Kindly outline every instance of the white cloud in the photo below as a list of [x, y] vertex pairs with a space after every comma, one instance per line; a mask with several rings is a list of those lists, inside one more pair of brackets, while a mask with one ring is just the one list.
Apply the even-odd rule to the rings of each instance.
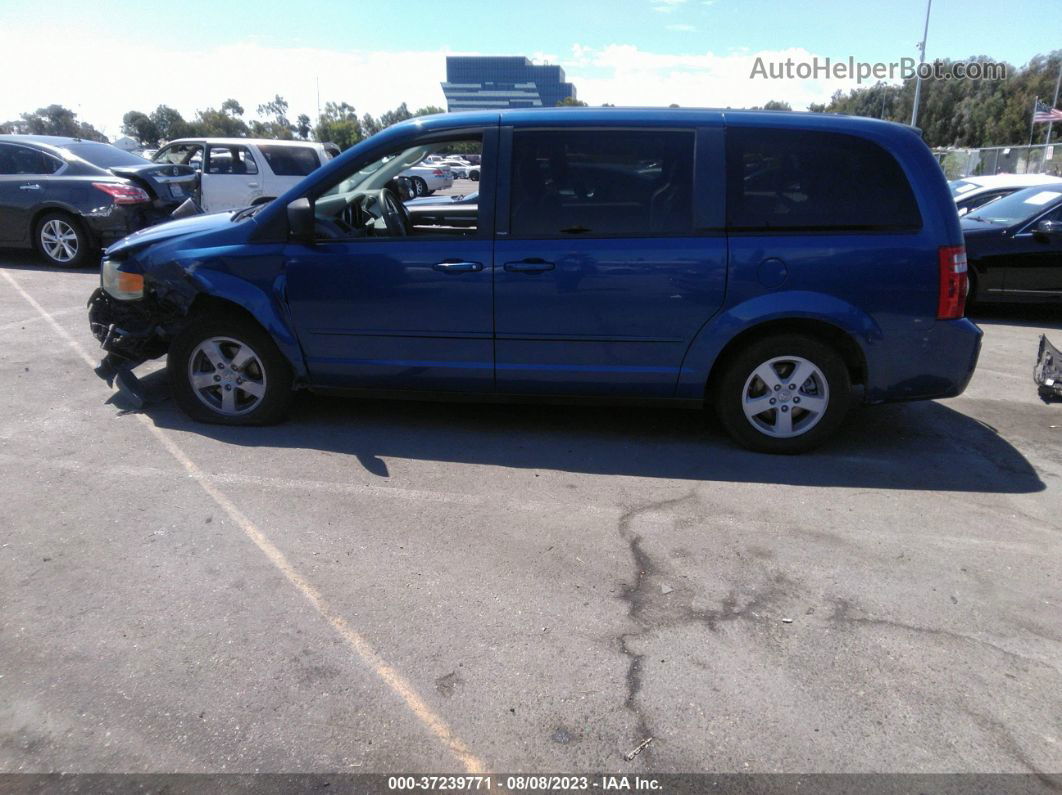
[[20, 113], [56, 102], [74, 110], [78, 116], [113, 137], [119, 135], [122, 115], [131, 108], [149, 112], [162, 103], [174, 107], [188, 120], [199, 108], [216, 107], [230, 96], [242, 103], [248, 118], [256, 117], [255, 107], [279, 94], [289, 101], [291, 119], [302, 113], [316, 117], [318, 78], [321, 105], [328, 101], [347, 101], [359, 111], [377, 115], [405, 101], [412, 110], [430, 104], [446, 107], [440, 84], [445, 78], [445, 55], [458, 53], [444, 50], [391, 52], [326, 50], [306, 47], [268, 47], [254, 41], [198, 50], [180, 46], [178, 36], [172, 49], [138, 43], [135, 39], [71, 29], [55, 29], [49, 24], [47, 36], [63, 45], [41, 51], [42, 28], [0, 30], [0, 46], [6, 64], [24, 64], [28, 79], [11, 76], [0, 93], [0, 122], [17, 117]]
[[[257, 106], [279, 93], [289, 101], [291, 118], [305, 112], [313, 118], [317, 108], [316, 79], [320, 79], [320, 101], [347, 101], [361, 113], [379, 114], [405, 101], [412, 110], [428, 104], [446, 106], [439, 82], [445, 78], [445, 60], [448, 50], [391, 52], [267, 46], [255, 41], [201, 50], [150, 46], [112, 34], [49, 28], [49, 36], [65, 44], [42, 54], [39, 28], [0, 29], [0, 48], [7, 64], [22, 64], [32, 79], [9, 79], [0, 93], [0, 122], [53, 102], [65, 105], [112, 137], [119, 135], [122, 115], [131, 108], [149, 112], [162, 103], [176, 108], [187, 118], [232, 96], [241, 102], [251, 118]], [[814, 54], [802, 49], [752, 52], [738, 49], [723, 53], [664, 54], [642, 50], [635, 45], [618, 44], [597, 48], [575, 43], [568, 57], [538, 52], [538, 59], [561, 64], [583, 100], [591, 104], [713, 106], [748, 107], [774, 99], [788, 101], [796, 110], [827, 99], [836, 90], [854, 87], [852, 82], [803, 80], [783, 81], [749, 79], [757, 55], [767, 61], [810, 60]], [[116, 58], [120, 63], [118, 77], [114, 71]]]
[[856, 86], [855, 81], [815, 80], [778, 80], [752, 79], [750, 74], [758, 56], [766, 62], [780, 62], [792, 57], [794, 62], [811, 61], [816, 54], [800, 48], [771, 51], [738, 51], [726, 53], [667, 54], [644, 51], [634, 45], [614, 44], [600, 49], [577, 45], [578, 65], [565, 65], [568, 79], [576, 84], [580, 98], [592, 105], [604, 104], [661, 106], [673, 103], [689, 107], [747, 107], [761, 105], [771, 99], [788, 101], [795, 110], [804, 110], [810, 102], [826, 102], [835, 90], [847, 90]]
[[686, 0], [651, 0], [652, 5], [651, 6], [653, 10], [659, 13], [670, 13], [688, 1]]
[[668, 24], [665, 28], [671, 31], [682, 32], [694, 32], [698, 29], [694, 25], [682, 23]]

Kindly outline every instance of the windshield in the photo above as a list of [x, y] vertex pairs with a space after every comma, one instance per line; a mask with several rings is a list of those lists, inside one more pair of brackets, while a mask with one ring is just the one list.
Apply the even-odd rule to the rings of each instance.
[[1039, 187], [1033, 187], [1022, 190], [995, 201], [977, 210], [975, 215], [969, 217], [987, 222], [1009, 226], [1018, 223], [1042, 212], [1062, 198], [1062, 189], [1050, 190]]
[[132, 166], [143, 165], [148, 161], [136, 155], [126, 152], [111, 145], [102, 143], [83, 142], [71, 144], [64, 147], [66, 151], [94, 165], [104, 168], [128, 165]]
[[969, 192], [981, 187], [977, 183], [964, 180], [955, 180], [948, 183], [953, 198]]

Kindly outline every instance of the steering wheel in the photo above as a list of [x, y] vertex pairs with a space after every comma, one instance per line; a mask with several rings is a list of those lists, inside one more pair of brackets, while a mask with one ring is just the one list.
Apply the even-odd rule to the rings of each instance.
[[377, 191], [376, 199], [389, 236], [406, 236], [411, 232], [412, 222], [408, 210], [391, 189], [384, 188]]

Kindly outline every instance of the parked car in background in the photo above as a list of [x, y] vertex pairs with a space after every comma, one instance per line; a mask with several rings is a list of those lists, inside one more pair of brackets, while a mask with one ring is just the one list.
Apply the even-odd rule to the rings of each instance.
[[96, 263], [99, 249], [133, 231], [168, 218], [170, 212], [195, 191], [196, 174], [189, 166], [155, 164], [105, 143], [53, 136], [0, 135], [0, 246], [35, 247], [48, 263], [66, 268]]
[[962, 218], [961, 224], [965, 237], [970, 269], [969, 289], [971, 301], [1062, 301], [1062, 180], [1056, 184], [1048, 183], [1020, 190], [980, 208]]
[[997, 174], [988, 176], [968, 177], [950, 181], [949, 185], [959, 216], [961, 217], [984, 205], [1022, 189], [1039, 185], [1062, 184], [1062, 178], [1043, 174]]
[[480, 176], [480, 167], [462, 160], [450, 159], [442, 161], [441, 165], [449, 167], [455, 178], [466, 179], [470, 179], [473, 181], [478, 181]]
[[[803, 113], [582, 108], [455, 113], [395, 125], [357, 145], [306, 179], [281, 203], [185, 219], [134, 234], [109, 250], [90, 310], [91, 329], [123, 367], [166, 354], [176, 404], [194, 419], [240, 426], [281, 420], [294, 389], [433, 396], [459, 393], [484, 399], [568, 399], [669, 401], [688, 407], [712, 406], [733, 438], [754, 450], [789, 454], [813, 448], [840, 427], [853, 400], [875, 403], [956, 396], [965, 389], [977, 361], [982, 332], [963, 316], [967, 265], [959, 223], [943, 174], [916, 130], [873, 119]], [[481, 148], [488, 166], [475, 205], [441, 201], [407, 206], [387, 187], [394, 177], [443, 145]]]
[[453, 173], [450, 167], [442, 165], [441, 162], [433, 162], [429, 163], [425, 161], [402, 171], [400, 175], [410, 178], [416, 197], [429, 196], [436, 191], [450, 188], [453, 184]]
[[211, 212], [237, 209], [270, 200], [288, 190], [331, 158], [330, 149], [320, 142], [235, 138], [182, 138], [170, 142], [155, 153], [153, 161], [192, 166], [199, 174], [199, 201], [204, 210]]

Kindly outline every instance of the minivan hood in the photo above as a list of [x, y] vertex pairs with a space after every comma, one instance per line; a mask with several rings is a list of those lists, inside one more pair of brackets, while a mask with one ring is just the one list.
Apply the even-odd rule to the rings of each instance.
[[145, 228], [131, 234], [108, 247], [105, 253], [111, 255], [130, 252], [151, 244], [181, 236], [218, 230], [231, 224], [232, 210], [218, 213], [195, 215], [190, 217], [168, 222]]

